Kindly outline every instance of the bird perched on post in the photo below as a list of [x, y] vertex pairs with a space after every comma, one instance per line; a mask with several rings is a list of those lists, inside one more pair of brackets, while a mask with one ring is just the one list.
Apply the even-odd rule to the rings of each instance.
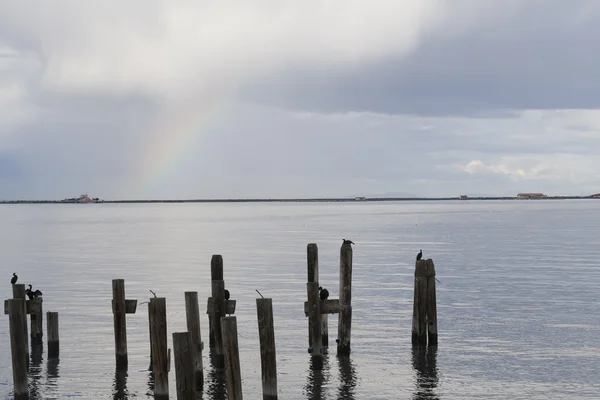
[[349, 244], [353, 245], [354, 243], [350, 240], [343, 239], [343, 244]]
[[226, 288], [224, 291], [224, 296], [225, 300], [229, 300], [230, 298], [230, 293]]
[[325, 300], [329, 297], [329, 293], [327, 289], [325, 288], [319, 287], [319, 291], [320, 297], [321, 300]]
[[16, 273], [13, 273], [13, 276], [11, 280], [11, 284], [14, 284], [12, 285], [16, 284], [16, 283], [18, 279], [18, 275], [17, 277]]
[[421, 251], [417, 254], [416, 259], [417, 261], [421, 260], [422, 256], [422, 250], [419, 250]]

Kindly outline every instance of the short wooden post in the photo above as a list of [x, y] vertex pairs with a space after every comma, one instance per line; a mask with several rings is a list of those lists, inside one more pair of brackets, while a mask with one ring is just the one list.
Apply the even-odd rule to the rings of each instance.
[[[318, 247], [316, 243], [309, 243], [307, 246], [307, 274], [308, 272], [307, 282], [318, 282], [319, 280], [318, 250]], [[308, 320], [308, 332], [309, 352], [312, 347], [312, 320], [310, 317]]]
[[27, 355], [27, 344], [23, 321], [26, 320], [23, 307], [24, 299], [8, 299], [7, 303], [9, 322], [13, 376], [14, 390], [14, 399], [28, 399], [28, 388]]
[[[211, 259], [211, 281], [224, 281], [223, 266], [223, 259], [221, 255], [214, 254]], [[216, 326], [214, 325], [220, 326], [218, 318], [216, 324], [214, 322], [214, 315], [211, 313], [209, 313], [209, 343], [210, 349], [214, 349], [216, 344], [215, 340], [216, 336], [221, 336], [219, 330], [219, 335], [216, 335], [215, 330]], [[211, 287], [211, 296], [214, 300], [215, 295]]]
[[203, 389], [204, 377], [202, 359], [202, 348], [198, 296], [198, 292], [185, 292], [184, 295], [185, 299], [186, 317], [187, 330], [190, 335], [190, 340], [189, 347], [193, 362], [195, 389], [199, 391]]
[[173, 348], [176, 378], [176, 391], [178, 400], [196, 400], [196, 392], [194, 378], [195, 371], [193, 361], [193, 354], [191, 346], [191, 334], [188, 332], [176, 332], [172, 334], [173, 340]]
[[340, 254], [340, 282], [339, 291], [340, 295], [339, 300], [340, 305], [338, 321], [338, 327], [337, 354], [349, 354], [350, 352], [352, 311], [351, 302], [352, 270], [352, 263], [353, 251], [350, 243], [345, 243], [341, 245]]
[[321, 327], [322, 339], [322, 347], [325, 349], [329, 348], [328, 347], [328, 314], [322, 314], [321, 317], [321, 321], [322, 329]]
[[427, 345], [427, 295], [428, 291], [427, 284], [427, 260], [417, 260], [415, 266], [415, 272], [413, 309], [412, 330], [412, 345]]
[[169, 371], [169, 356], [167, 346], [167, 330], [166, 307], [166, 298], [151, 298], [150, 303], [152, 324], [151, 328], [152, 348], [152, 363], [154, 379], [154, 399], [169, 399], [168, 373]]
[[315, 364], [317, 367], [322, 364], [322, 358], [323, 358], [321, 341], [322, 337], [321, 327], [321, 313], [320, 306], [321, 304], [319, 295], [318, 282], [308, 282], [307, 285], [308, 309], [308, 318], [313, 321], [310, 323], [311, 329], [312, 345], [311, 349], [312, 359], [317, 362]]
[[35, 306], [31, 308], [30, 315], [31, 334], [30, 336], [33, 344], [41, 344], [43, 339], [43, 307], [42, 305], [43, 301], [43, 297], [37, 297], [29, 301], [33, 304], [35, 302]]
[[21, 299], [23, 307], [23, 325], [25, 342], [26, 354], [26, 358], [27, 368], [29, 368], [29, 345], [27, 317], [28, 312], [27, 301], [26, 293], [25, 284], [12, 284], [13, 295], [13, 299]]
[[432, 259], [428, 259], [427, 262], [427, 314], [428, 340], [428, 345], [438, 345], [437, 309], [436, 302], [436, 296], [435, 267]]
[[59, 358], [59, 317], [58, 312], [47, 312], [47, 325], [48, 347], [48, 358]]
[[117, 368], [127, 368], [128, 364], [126, 325], [126, 309], [125, 286], [124, 279], [113, 279], [112, 284], [113, 298], [112, 303], [114, 324], [115, 346], [115, 355]]
[[257, 298], [256, 300], [261, 359], [261, 368], [263, 395], [263, 400], [278, 400], [277, 379], [276, 354], [272, 302], [272, 298]]
[[227, 385], [227, 400], [242, 400], [243, 398], [242, 392], [241, 371], [240, 364], [238, 343], [237, 324], [235, 315], [228, 317], [222, 317], [220, 320], [225, 366]]

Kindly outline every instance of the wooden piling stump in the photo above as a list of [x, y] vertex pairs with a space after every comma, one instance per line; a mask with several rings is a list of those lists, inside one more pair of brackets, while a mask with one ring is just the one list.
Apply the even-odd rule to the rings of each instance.
[[169, 400], [169, 393], [168, 376], [170, 359], [167, 343], [166, 298], [150, 298], [150, 310], [152, 322], [151, 330], [152, 344], [152, 362], [154, 382], [154, 399]]
[[203, 389], [204, 377], [202, 359], [202, 349], [201, 332], [199, 311], [198, 296], [198, 292], [185, 292], [186, 321], [187, 329], [190, 335], [190, 341], [189, 345], [193, 363], [194, 375], [195, 389], [199, 391]]
[[225, 367], [227, 382], [227, 400], [242, 400], [243, 398], [242, 392], [241, 371], [240, 364], [238, 343], [237, 324], [235, 315], [228, 317], [223, 317], [220, 319]]
[[[221, 318], [225, 317], [224, 280], [213, 280], [212, 285], [213, 313], [212, 311], [213, 321], [221, 321]], [[213, 323], [214, 335], [214, 362], [216, 368], [224, 368], [224, 354], [221, 328], [222, 324], [218, 323]]]
[[339, 304], [340, 310], [338, 318], [338, 327], [337, 354], [350, 354], [352, 309], [351, 304], [352, 269], [352, 262], [353, 252], [351, 244], [345, 243], [341, 245], [340, 254], [340, 269]]
[[415, 262], [415, 272], [413, 309], [412, 332], [412, 338], [411, 340], [413, 345], [427, 345], [427, 279], [427, 261], [422, 259]]
[[31, 333], [30, 337], [33, 344], [41, 344], [43, 339], [43, 297], [37, 297], [28, 301], [33, 304], [31, 305], [35, 304], [30, 313], [30, 317]]
[[112, 301], [114, 325], [115, 345], [115, 353], [116, 365], [118, 369], [127, 368], [128, 364], [126, 325], [126, 311], [125, 284], [124, 279], [112, 279], [112, 285], [113, 297]]
[[[223, 259], [221, 255], [214, 254], [211, 259], [211, 281], [224, 281], [223, 266]], [[209, 315], [209, 343], [210, 349], [215, 349], [215, 329], [214, 316], [211, 312]], [[215, 294], [211, 292], [211, 297], [214, 298]], [[220, 325], [217, 318], [217, 325], [221, 326]]]
[[276, 354], [272, 302], [272, 298], [257, 298], [256, 300], [261, 359], [261, 370], [263, 394], [263, 400], [278, 400], [277, 379]]
[[24, 313], [23, 299], [18, 298], [7, 300], [7, 304], [9, 319], [9, 323], [11, 347], [12, 366], [13, 372], [14, 394], [14, 399], [28, 399], [28, 391], [27, 350], [27, 346], [26, 335], [24, 329], [24, 319], [26, 322], [26, 316]]
[[312, 358], [316, 363], [317, 366], [321, 364], [323, 356], [322, 351], [321, 313], [320, 308], [320, 304], [321, 304], [319, 295], [318, 282], [308, 282], [307, 285], [308, 309], [308, 318], [313, 321], [310, 323], [311, 329], [312, 344], [311, 351]]
[[190, 332], [176, 332], [172, 334], [174, 359], [176, 376], [176, 391], [178, 400], [196, 400], [196, 391], [194, 379], [195, 372], [193, 358], [193, 353], [191, 345], [192, 338]]
[[25, 284], [13, 284], [12, 287], [13, 295], [13, 299], [21, 299], [23, 306], [23, 316], [24, 314], [23, 322], [24, 336], [26, 352], [27, 368], [29, 368], [29, 345], [27, 317], [28, 312], [28, 303], [30, 302], [27, 298], [26, 293]]
[[47, 325], [48, 347], [48, 358], [59, 358], [59, 317], [58, 312], [47, 312]]
[[437, 309], [436, 300], [436, 294], [435, 267], [432, 259], [428, 259], [426, 272], [427, 274], [427, 318], [428, 340], [428, 346], [438, 345]]

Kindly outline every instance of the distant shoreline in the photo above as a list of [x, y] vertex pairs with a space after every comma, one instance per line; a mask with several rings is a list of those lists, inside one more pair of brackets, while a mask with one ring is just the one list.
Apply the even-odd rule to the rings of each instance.
[[600, 197], [586, 196], [550, 196], [538, 198], [522, 198], [513, 196], [511, 197], [470, 197], [466, 199], [462, 199], [459, 197], [371, 197], [349, 198], [297, 198], [263, 199], [259, 198], [253, 199], [186, 199], [180, 200], [174, 199], [170, 200], [166, 199], [162, 200], [100, 200], [90, 203], [83, 203], [75, 201], [65, 200], [8, 200], [0, 201], [0, 204], [140, 204], [163, 203], [260, 203], [283, 202], [304, 202], [308, 203], [327, 202], [375, 202], [398, 201], [474, 201], [497, 200], [563, 200], [586, 199], [595, 199], [600, 200]]

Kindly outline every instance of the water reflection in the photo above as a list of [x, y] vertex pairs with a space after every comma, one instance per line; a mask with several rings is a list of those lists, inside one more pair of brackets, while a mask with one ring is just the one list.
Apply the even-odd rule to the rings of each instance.
[[338, 390], [338, 400], [355, 400], [354, 391], [357, 384], [356, 370], [349, 356], [347, 355], [337, 355], [338, 361], [339, 370], [340, 378], [340, 386]]
[[115, 368], [115, 374], [113, 386], [113, 400], [128, 400], [127, 381], [128, 373], [126, 369]]
[[49, 358], [47, 361], [46, 377], [46, 381], [44, 393], [46, 399], [51, 399], [58, 398], [58, 391], [59, 369], [59, 358]]
[[430, 346], [424, 347], [414, 346], [412, 349], [412, 356], [413, 368], [416, 373], [416, 392], [414, 393], [413, 400], [435, 400], [440, 399], [435, 392], [438, 381], [436, 362], [437, 352], [437, 346]]
[[[226, 377], [224, 369], [215, 367], [215, 363], [216, 359], [212, 349], [209, 350], [210, 366], [211, 366], [208, 372], [207, 380], [205, 382], [205, 386], [207, 398], [213, 400], [227, 400], [226, 391]], [[196, 393], [200, 394], [203, 392], [198, 392]]]
[[29, 395], [30, 399], [37, 399], [41, 398], [41, 391], [44, 391], [40, 387], [40, 380], [42, 376], [43, 347], [43, 344], [38, 342], [34, 343], [32, 340], [31, 348], [29, 368], [28, 372], [29, 376]]
[[327, 398], [326, 393], [323, 389], [329, 380], [330, 376], [330, 372], [329, 359], [327, 355], [324, 355], [321, 361], [310, 356], [310, 362], [307, 381], [304, 390], [305, 397], [309, 400], [322, 400]]

